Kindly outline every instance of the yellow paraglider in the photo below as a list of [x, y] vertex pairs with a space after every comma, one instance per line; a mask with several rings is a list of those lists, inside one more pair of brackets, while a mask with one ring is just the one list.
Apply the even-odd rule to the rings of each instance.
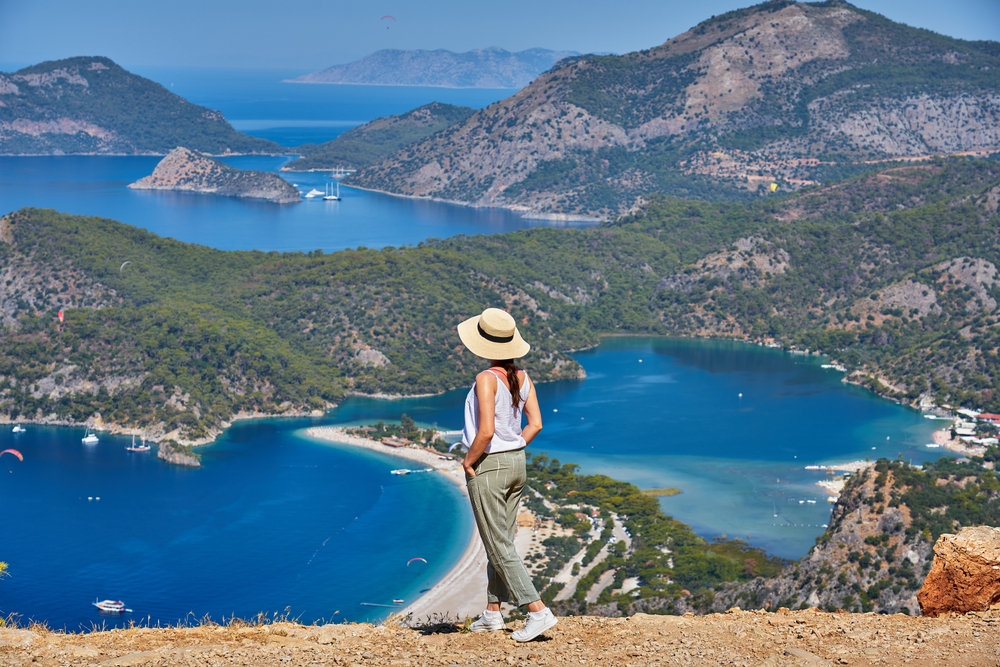
[[772, 193], [776, 192], [778, 188], [778, 184], [774, 182], [772, 182], [769, 187], [770, 188], [770, 192]]

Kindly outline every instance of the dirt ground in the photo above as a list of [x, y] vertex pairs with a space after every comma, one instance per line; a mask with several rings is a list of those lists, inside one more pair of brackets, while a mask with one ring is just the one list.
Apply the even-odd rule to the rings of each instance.
[[81, 634], [64, 634], [41, 629], [0, 629], [0, 664], [9, 667], [52, 665], [65, 666], [181, 666], [432, 665], [602, 665], [736, 665], [757, 667], [841, 665], [1000, 667], [1000, 610], [934, 619], [808, 611], [770, 613], [733, 611], [701, 617], [636, 616], [629, 618], [564, 617], [548, 634], [529, 644], [516, 644], [508, 634], [521, 623], [510, 623], [507, 632], [469, 634], [450, 624], [437, 624], [415, 629], [359, 624], [304, 626], [288, 623], [253, 626], [240, 625], [158, 629], [140, 628]]

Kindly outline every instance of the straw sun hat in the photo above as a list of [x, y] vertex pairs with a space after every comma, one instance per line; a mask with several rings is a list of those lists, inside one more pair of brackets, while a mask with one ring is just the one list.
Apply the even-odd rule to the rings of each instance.
[[524, 357], [530, 350], [530, 345], [522, 339], [512, 316], [503, 310], [495, 308], [487, 308], [481, 315], [473, 317], [459, 324], [457, 328], [460, 338], [467, 349], [477, 356], [491, 360], [503, 360]]

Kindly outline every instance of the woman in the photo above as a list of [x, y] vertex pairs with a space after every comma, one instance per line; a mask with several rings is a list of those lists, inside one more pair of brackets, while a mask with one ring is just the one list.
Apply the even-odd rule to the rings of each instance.
[[[500, 611], [501, 601], [527, 607], [529, 614], [524, 628], [513, 633], [513, 638], [520, 642], [530, 641], [556, 624], [557, 619], [541, 600], [514, 546], [518, 505], [526, 480], [525, 449], [542, 428], [541, 415], [535, 391], [525, 372], [517, 368], [513, 361], [529, 353], [530, 345], [521, 338], [513, 318], [503, 310], [491, 308], [459, 325], [458, 332], [463, 343], [474, 355], [490, 360], [490, 368], [478, 374], [466, 400], [463, 443], [468, 449], [464, 462], [468, 490], [477, 526], [487, 553], [488, 606], [470, 628], [473, 632], [502, 630], [506, 627]], [[527, 426], [521, 429], [522, 413], [527, 417]]]

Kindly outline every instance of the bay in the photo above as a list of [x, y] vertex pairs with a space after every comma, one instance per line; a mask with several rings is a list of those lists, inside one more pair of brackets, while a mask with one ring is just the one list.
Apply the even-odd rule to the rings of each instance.
[[[508, 210], [471, 207], [405, 198], [341, 186], [342, 201], [324, 201], [318, 198], [288, 205], [186, 192], [130, 190], [127, 185], [152, 172], [160, 158], [153, 156], [72, 156], [0, 157], [0, 215], [25, 207], [53, 208], [66, 213], [107, 217], [171, 238], [226, 250], [333, 251], [362, 246], [376, 248], [417, 244], [428, 239], [459, 235], [503, 233], [538, 226], [584, 226], [579, 223], [556, 223], [526, 219]], [[239, 168], [277, 172], [290, 158], [281, 156], [234, 156], [224, 160]], [[305, 192], [313, 188], [324, 190], [333, 179], [320, 172], [285, 174], [281, 175]]]
[[[70, 630], [122, 625], [132, 621], [152, 624], [196, 621], [207, 615], [217, 621], [232, 617], [287, 615], [304, 621], [360, 621], [384, 617], [396, 598], [411, 601], [446, 573], [464, 550], [472, 530], [471, 516], [456, 484], [438, 475], [393, 476], [388, 473], [408, 461], [347, 446], [313, 442], [300, 433], [315, 420], [289, 419], [240, 422], [225, 432], [215, 444], [201, 449], [203, 467], [192, 469], [166, 464], [152, 453], [125, 452], [128, 439], [102, 434], [98, 445], [81, 445], [82, 429], [32, 426], [23, 434], [0, 433], [0, 448], [17, 447], [24, 457], [23, 464], [9, 455], [0, 460], [0, 502], [6, 511], [0, 534], [0, 557], [10, 564], [10, 575], [0, 587], [0, 612]], [[133, 614], [105, 616], [90, 604], [99, 597], [124, 600]], [[416, 555], [428, 562], [406, 565]]]

